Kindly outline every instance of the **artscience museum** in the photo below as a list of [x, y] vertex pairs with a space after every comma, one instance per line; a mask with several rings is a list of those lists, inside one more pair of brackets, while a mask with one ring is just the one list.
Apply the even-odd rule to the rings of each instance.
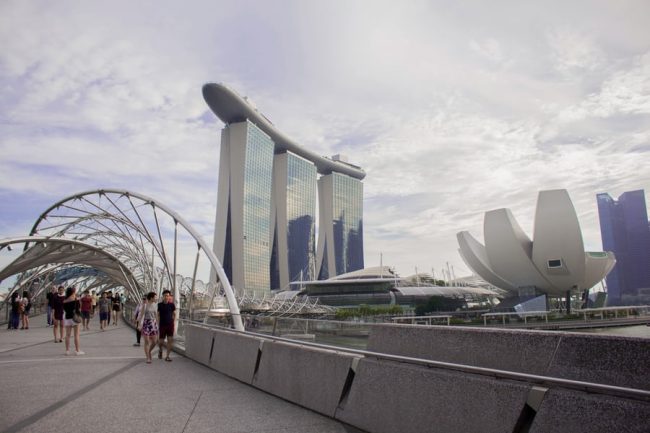
[[545, 295], [552, 297], [566, 297], [589, 289], [605, 278], [617, 262], [612, 252], [585, 252], [582, 234], [576, 213], [567, 191], [563, 189], [539, 192], [535, 216], [533, 238], [529, 238], [519, 225], [509, 209], [503, 208], [486, 212], [484, 218], [484, 245], [465, 230], [457, 233], [460, 254], [468, 266], [477, 274], [492, 285], [511, 292], [513, 296], [526, 297]]

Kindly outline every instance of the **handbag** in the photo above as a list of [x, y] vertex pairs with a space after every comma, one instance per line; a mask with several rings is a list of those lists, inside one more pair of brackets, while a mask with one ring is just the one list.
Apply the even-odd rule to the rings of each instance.
[[73, 315], [72, 320], [76, 323], [81, 323], [82, 321], [82, 317], [80, 311], [80, 303], [77, 299], [75, 302], [75, 308], [73, 312]]

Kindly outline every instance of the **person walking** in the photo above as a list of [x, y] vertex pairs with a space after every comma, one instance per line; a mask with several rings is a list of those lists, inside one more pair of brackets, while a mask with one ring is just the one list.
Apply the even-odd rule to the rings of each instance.
[[108, 321], [110, 317], [110, 301], [107, 297], [106, 292], [103, 292], [100, 299], [98, 300], [98, 304], [100, 324], [100, 328], [103, 332], [108, 325]]
[[[54, 324], [53, 328], [54, 340], [55, 343], [59, 342], [63, 342], [63, 323], [64, 315], [63, 302], [65, 299], [64, 288], [62, 285], [57, 288], [57, 293], [52, 297], [51, 302], [54, 314]], [[57, 339], [57, 328], [59, 331], [59, 336]]]
[[23, 295], [21, 302], [22, 303], [21, 314], [21, 329], [25, 330], [29, 329], [29, 316], [32, 305], [29, 292], [24, 290]]
[[112, 300], [113, 321], [113, 325], [116, 326], [118, 325], [118, 317], [121, 310], [121, 304], [122, 304], [120, 296], [117, 292], [113, 297]]
[[77, 298], [76, 291], [76, 287], [71, 286], [66, 289], [65, 298], [63, 305], [65, 314], [64, 323], [66, 333], [65, 340], [65, 354], [66, 356], [70, 355], [70, 337], [74, 334], [75, 355], [84, 355], [85, 353], [80, 350], [80, 324], [74, 320], [75, 313], [80, 314], [80, 302]]
[[20, 321], [20, 314], [21, 316], [20, 310], [22, 305], [20, 301], [18, 292], [16, 291], [12, 293], [10, 300], [10, 304], [11, 308], [9, 321], [8, 328], [10, 330], [18, 330], [18, 325]]
[[158, 328], [157, 317], [158, 311], [156, 303], [157, 297], [156, 292], [149, 292], [146, 296], [146, 303], [142, 304], [142, 308], [139, 314], [139, 319], [138, 326], [144, 338], [144, 351], [146, 358], [146, 363], [151, 365], [152, 359], [152, 352], [156, 345], [158, 334]]
[[109, 324], [110, 326], [112, 313], [111, 312], [112, 308], [112, 304], [113, 298], [112, 292], [108, 291], [107, 293], [106, 291], [106, 298], [109, 302], [109, 312], [107, 320], [107, 327]]
[[89, 290], [85, 290], [80, 300], [81, 307], [82, 327], [83, 330], [89, 330], [89, 326], [90, 318], [92, 307], [92, 298], [90, 295]]
[[158, 342], [159, 346], [158, 358], [162, 360], [163, 354], [163, 347], [166, 339], [166, 352], [165, 361], [171, 362], [170, 354], [172, 350], [173, 344], [174, 329], [176, 314], [176, 308], [173, 302], [171, 292], [168, 290], [164, 290], [162, 294], [163, 298], [162, 301], [158, 305], [158, 310], [159, 338]]
[[94, 291], [91, 292], [92, 303], [91, 318], [95, 316], [98, 299], [98, 297]]
[[54, 296], [56, 296], [57, 292], [56, 286], [52, 285], [49, 291], [46, 295], [47, 318], [47, 327], [52, 326], [54, 322], [53, 317], [53, 310], [52, 306], [51, 301]]
[[145, 295], [135, 309], [133, 322], [136, 327], [136, 343], [133, 344], [133, 346], [140, 346], [141, 340], [141, 335], [142, 335], [140, 327], [138, 325], [140, 321], [140, 316], [145, 305], [147, 301], [147, 297]]

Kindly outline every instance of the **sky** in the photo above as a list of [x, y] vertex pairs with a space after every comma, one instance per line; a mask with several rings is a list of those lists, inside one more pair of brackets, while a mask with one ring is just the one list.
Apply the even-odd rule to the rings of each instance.
[[210, 110], [200, 94], [203, 83], [222, 82], [251, 99], [279, 130], [321, 155], [343, 154], [368, 173], [364, 181], [365, 266], [391, 265], [402, 275], [434, 271], [438, 277], [448, 261], [458, 277], [471, 273], [457, 252], [456, 232], [468, 230], [482, 242], [484, 211], [508, 207], [531, 238], [538, 191], [567, 188], [576, 209], [587, 250], [602, 250], [595, 194], [608, 191], [615, 198], [625, 191], [650, 188], [650, 1], [407, 1], [138, 1], [113, 2], [4, 0], [0, 6], [0, 238], [27, 235], [38, 216], [55, 202], [79, 192], [104, 188], [122, 188], [153, 197], [178, 212], [211, 244], [216, 206], [221, 122]]

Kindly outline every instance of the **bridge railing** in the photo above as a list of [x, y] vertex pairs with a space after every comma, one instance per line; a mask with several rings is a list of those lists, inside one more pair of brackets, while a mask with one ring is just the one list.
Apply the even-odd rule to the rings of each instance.
[[[213, 369], [272, 394], [367, 431], [386, 432], [392, 431], [411, 432], [431, 431], [431, 425], [441, 426], [439, 431], [457, 432], [478, 431], [529, 431], [520, 425], [536, 425], [539, 431], [560, 431], [585, 432], [602, 431], [602, 425], [617, 425], [620, 431], [644, 431], [650, 411], [650, 386], [647, 379], [647, 367], [638, 364], [639, 355], [647, 352], [648, 344], [642, 339], [485, 328], [425, 327], [402, 325], [380, 325], [371, 328], [368, 349], [358, 349], [312, 341], [296, 341], [295, 336], [277, 331], [285, 328], [281, 320], [262, 333], [255, 331], [240, 332], [216, 326], [186, 321], [185, 355]], [[458, 413], [499, 414], [487, 417], [461, 417]], [[296, 326], [305, 324], [293, 318]], [[606, 365], [606, 370], [593, 370]]]

